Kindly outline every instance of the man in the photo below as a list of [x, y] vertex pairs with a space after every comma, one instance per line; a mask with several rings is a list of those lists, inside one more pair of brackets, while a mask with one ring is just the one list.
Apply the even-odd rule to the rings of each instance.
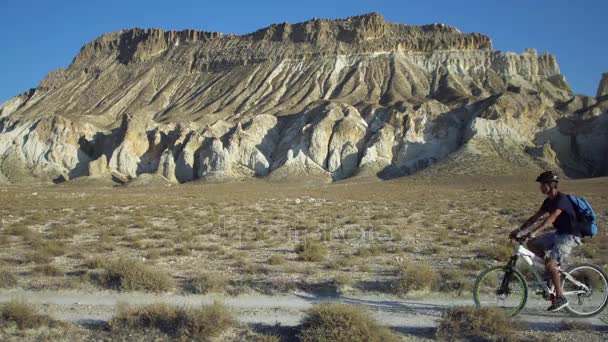
[[[540, 209], [519, 228], [509, 233], [511, 238], [528, 234], [530, 239], [527, 245], [532, 252], [545, 260], [546, 275], [552, 282], [555, 288], [555, 295], [552, 299], [552, 304], [547, 311], [557, 311], [569, 305], [567, 299], [563, 297], [558, 267], [570, 253], [573, 247], [581, 244], [581, 234], [576, 224], [576, 215], [572, 204], [565, 194], [560, 193], [558, 189], [559, 176], [553, 171], [542, 172], [535, 180], [540, 183], [540, 191], [547, 196]], [[555, 232], [537, 235], [551, 226], [555, 227]], [[549, 213], [539, 226], [532, 228], [536, 222]]]

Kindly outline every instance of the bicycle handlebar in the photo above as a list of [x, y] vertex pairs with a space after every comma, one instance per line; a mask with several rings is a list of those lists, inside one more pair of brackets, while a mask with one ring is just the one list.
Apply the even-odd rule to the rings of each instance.
[[521, 244], [524, 244], [529, 238], [530, 234], [526, 234], [520, 237], [512, 237], [511, 239], [516, 241]]

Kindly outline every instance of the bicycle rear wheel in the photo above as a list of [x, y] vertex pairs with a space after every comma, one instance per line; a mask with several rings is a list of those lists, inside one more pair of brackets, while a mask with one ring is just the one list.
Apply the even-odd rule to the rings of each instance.
[[608, 277], [602, 269], [595, 265], [589, 264], [578, 264], [570, 267], [567, 272], [572, 279], [566, 276], [562, 279], [562, 290], [563, 294], [568, 300], [567, 310], [574, 315], [588, 317], [596, 315], [602, 311], [608, 305]]
[[528, 288], [527, 283], [524, 277], [519, 271], [503, 266], [497, 266], [489, 269], [481, 273], [477, 279], [473, 290], [475, 304], [479, 307], [494, 307], [502, 309], [511, 316], [517, 315], [525, 306], [528, 295]]

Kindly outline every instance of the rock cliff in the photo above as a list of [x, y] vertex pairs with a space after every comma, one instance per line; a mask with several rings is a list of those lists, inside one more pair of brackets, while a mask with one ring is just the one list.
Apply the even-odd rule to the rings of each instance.
[[454, 173], [492, 173], [535, 172], [543, 168], [559, 169], [572, 177], [608, 175], [608, 95], [606, 76], [602, 79], [596, 98], [573, 94], [553, 55], [529, 49], [520, 54], [493, 50], [490, 38], [478, 33], [465, 33], [444, 24], [411, 26], [387, 22], [377, 13], [336, 20], [315, 19], [297, 24], [275, 24], [249, 34], [236, 35], [188, 30], [179, 32], [154, 29], [132, 29], [109, 33], [85, 45], [67, 68], [51, 71], [39, 86], [0, 104], [0, 183], [45, 180], [59, 182], [83, 176], [106, 177], [127, 181], [143, 174], [158, 174], [173, 182], [222, 181], [251, 177], [286, 179], [311, 176], [326, 180], [336, 180], [361, 175], [395, 177], [414, 173], [433, 165], [433, 170]]

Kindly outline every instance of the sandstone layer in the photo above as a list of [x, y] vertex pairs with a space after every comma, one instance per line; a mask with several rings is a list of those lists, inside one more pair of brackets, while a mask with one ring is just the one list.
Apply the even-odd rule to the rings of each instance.
[[452, 173], [512, 174], [550, 168], [561, 170], [571, 178], [608, 175], [608, 98], [604, 76], [595, 98], [573, 94], [553, 55], [529, 49], [521, 54], [493, 50], [490, 38], [478, 33], [465, 33], [444, 24], [411, 26], [387, 22], [377, 13], [337, 20], [316, 19], [298, 24], [275, 24], [250, 34], [234, 35], [189, 30], [177, 32], [154, 29], [130, 29], [106, 34], [84, 46], [68, 68], [52, 71], [38, 86], [0, 105], [0, 183], [46, 180], [59, 182], [83, 176], [104, 177], [126, 182], [145, 174], [154, 174], [170, 182], [207, 181], [227, 181], [251, 177], [290, 179], [306, 177], [330, 181], [361, 175], [375, 175], [386, 178], [413, 174], [432, 165], [434, 170]]

